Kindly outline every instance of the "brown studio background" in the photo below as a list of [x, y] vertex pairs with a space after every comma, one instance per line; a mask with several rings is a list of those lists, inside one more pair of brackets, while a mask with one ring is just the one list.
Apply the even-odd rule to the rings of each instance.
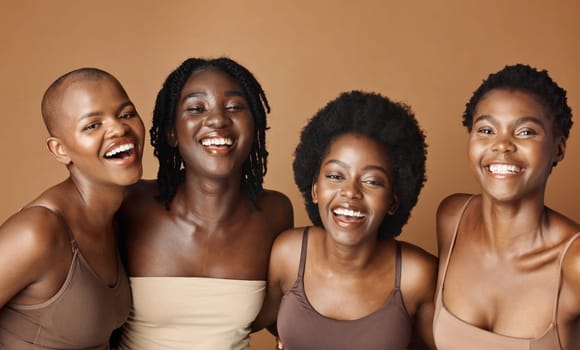
[[[575, 121], [580, 124], [580, 76], [578, 69], [580, 50], [580, 3], [576, 1], [443, 1], [433, 2], [369, 1], [268, 1], [178, 0], [163, 2], [141, 0], [111, 1], [22, 0], [18, 2], [3, 1], [0, 7], [0, 103], [3, 116], [0, 131], [0, 155], [2, 159], [0, 217], [2, 221], [48, 186], [64, 179], [66, 172], [46, 151], [44, 141], [47, 135], [41, 121], [39, 106], [44, 89], [59, 75], [81, 66], [96, 66], [109, 71], [120, 79], [149, 128], [155, 96], [167, 74], [189, 56], [210, 57], [228, 55], [249, 68], [263, 85], [272, 106], [267, 137], [270, 158], [266, 186], [288, 193], [294, 204], [296, 226], [309, 224], [300, 197], [294, 185], [291, 168], [292, 154], [302, 126], [317, 110], [341, 91], [356, 89], [378, 92], [411, 105], [426, 133], [429, 146], [428, 180], [402, 238], [435, 252], [434, 214], [439, 201], [448, 193], [479, 191], [467, 166], [465, 152], [466, 132], [461, 125], [461, 115], [466, 101], [483, 78], [507, 64], [520, 62], [547, 69], [555, 80], [568, 91], [570, 105], [577, 114]], [[578, 174], [580, 154], [579, 124], [572, 128], [565, 160], [552, 173], [546, 200], [548, 205], [580, 221], [575, 204], [580, 193], [580, 185], [573, 177]], [[157, 165], [147, 140], [144, 160], [145, 178], [154, 178]], [[253, 349], [273, 349], [273, 337], [262, 332], [252, 337]]]

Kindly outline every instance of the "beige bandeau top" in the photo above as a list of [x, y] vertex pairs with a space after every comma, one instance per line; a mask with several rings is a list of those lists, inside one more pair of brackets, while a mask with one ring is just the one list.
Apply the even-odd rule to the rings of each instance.
[[260, 281], [191, 277], [131, 277], [130, 281], [133, 295], [133, 306], [129, 318], [122, 332], [120, 350], [191, 350], [217, 350], [221, 349], [242, 350], [249, 350], [249, 339], [250, 327], [261, 308], [264, 297], [266, 282]]

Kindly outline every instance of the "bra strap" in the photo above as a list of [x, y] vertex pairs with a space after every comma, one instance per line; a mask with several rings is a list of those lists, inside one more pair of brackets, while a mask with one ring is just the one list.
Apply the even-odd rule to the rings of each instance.
[[72, 250], [74, 253], [77, 249], [77, 244], [72, 233], [72, 232], [61, 211], [51, 206], [44, 204], [33, 204], [22, 209], [28, 208], [32, 208], [37, 207], [46, 209], [48, 211], [58, 218], [65, 230], [70, 242]]
[[395, 284], [395, 288], [399, 289], [400, 287], [401, 278], [402, 262], [402, 252], [401, 245], [399, 241], [395, 241], [396, 247], [396, 265]]
[[439, 288], [440, 289], [437, 293], [438, 298], [443, 298], [442, 293], [443, 288], [449, 263], [450, 258], [455, 245], [458, 234], [459, 227], [463, 217], [465, 211], [468, 205], [474, 197], [472, 194], [464, 203], [462, 208], [458, 219], [456, 223], [453, 235], [447, 255], [445, 263], [443, 270], [442, 279]]
[[558, 281], [556, 286], [557, 290], [556, 290], [554, 306], [553, 313], [553, 322], [556, 323], [557, 319], [557, 313], [559, 302], [559, 297], [562, 284], [562, 274], [563, 276], [562, 267], [563, 261], [567, 252], [576, 239], [580, 236], [580, 232], [577, 232], [572, 238], [568, 240], [560, 256], [558, 266]]
[[298, 273], [298, 277], [301, 281], [303, 279], [305, 267], [306, 253], [307, 253], [308, 237], [309, 227], [305, 227], [303, 231], [302, 244]]

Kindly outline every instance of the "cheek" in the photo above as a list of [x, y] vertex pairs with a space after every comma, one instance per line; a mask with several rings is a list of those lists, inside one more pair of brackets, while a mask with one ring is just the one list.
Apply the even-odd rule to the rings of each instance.
[[243, 137], [250, 140], [250, 142], [253, 142], [255, 132], [255, 124], [251, 116], [247, 115], [248, 116], [241, 117], [236, 121], [237, 127], [240, 133], [240, 137]]
[[466, 150], [466, 154], [468, 158], [471, 162], [479, 161], [479, 158], [482, 156], [484, 149], [483, 145], [475, 140], [469, 139], [467, 145]]

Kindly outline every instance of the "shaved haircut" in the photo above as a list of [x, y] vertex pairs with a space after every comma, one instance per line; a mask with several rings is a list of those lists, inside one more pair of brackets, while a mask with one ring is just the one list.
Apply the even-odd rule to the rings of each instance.
[[53, 136], [56, 129], [58, 116], [60, 113], [60, 99], [65, 88], [71, 84], [80, 81], [95, 81], [101, 79], [110, 79], [117, 83], [122, 92], [126, 92], [125, 91], [117, 79], [111, 74], [101, 69], [89, 67], [76, 69], [61, 76], [52, 83], [44, 93], [41, 104], [41, 111], [44, 123], [50, 135]]

